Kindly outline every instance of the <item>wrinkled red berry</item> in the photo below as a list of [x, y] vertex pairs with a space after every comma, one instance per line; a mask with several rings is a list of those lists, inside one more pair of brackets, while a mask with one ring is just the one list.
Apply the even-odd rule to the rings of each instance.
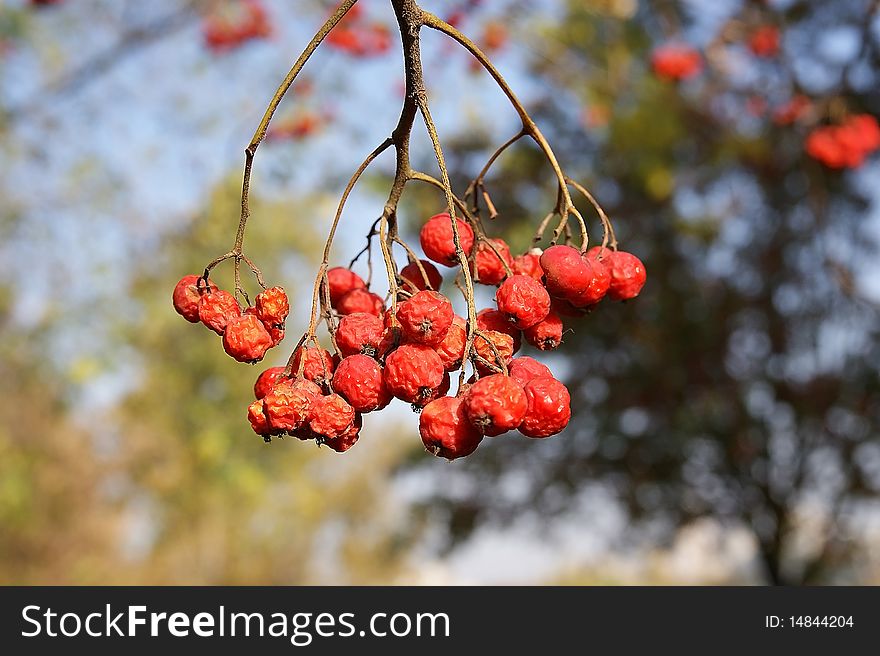
[[506, 277], [505, 263], [509, 268], [513, 262], [509, 247], [503, 239], [492, 239], [488, 241], [495, 247], [495, 251], [486, 241], [479, 241], [474, 259], [475, 271], [472, 270], [475, 282], [490, 285], [498, 285]]
[[268, 328], [271, 327], [283, 328], [285, 320], [289, 313], [290, 308], [288, 298], [282, 287], [276, 286], [263, 291], [255, 297], [255, 305], [257, 316]]
[[[435, 291], [439, 291], [443, 281], [442, 276], [436, 267], [430, 262], [426, 260], [419, 260], [425, 275], [422, 274], [422, 271], [417, 263], [413, 262], [406, 265], [400, 272], [400, 276], [402, 280], [407, 282], [415, 288], [414, 291], [419, 291], [427, 289], [429, 287]], [[427, 276], [427, 285], [424, 277]]]
[[368, 313], [380, 318], [385, 310], [383, 298], [363, 288], [358, 288], [350, 291], [341, 298], [336, 305], [336, 309], [340, 315], [346, 315], [358, 312]]
[[397, 317], [405, 337], [409, 341], [431, 345], [438, 344], [445, 336], [454, 318], [454, 311], [450, 302], [447, 298], [437, 292], [426, 290], [417, 293], [398, 306]]
[[253, 430], [257, 435], [266, 436], [271, 435], [273, 431], [266, 416], [262, 399], [258, 399], [252, 403], [248, 408], [248, 420]]
[[419, 344], [402, 344], [386, 358], [384, 376], [387, 388], [394, 396], [408, 403], [416, 403], [430, 397], [431, 393], [442, 383], [444, 372], [443, 362], [434, 350], [427, 346]]
[[354, 289], [366, 289], [366, 284], [360, 276], [349, 269], [342, 267], [335, 267], [327, 270], [327, 279], [331, 304], [335, 308], [339, 301], [350, 291]]
[[[173, 292], [173, 304], [176, 311], [188, 321], [192, 323], [198, 323], [200, 319], [199, 314], [199, 300], [201, 295], [198, 288], [199, 275], [186, 275], [176, 285]], [[209, 281], [207, 288], [202, 282], [202, 288], [206, 293], [218, 290], [217, 286], [213, 282]]]
[[313, 399], [310, 405], [307, 417], [309, 429], [320, 442], [340, 437], [350, 428], [355, 418], [355, 412], [351, 405], [338, 394], [334, 393], [326, 396], [320, 396]]
[[442, 341], [433, 347], [443, 363], [445, 371], [453, 371], [461, 367], [465, 347], [467, 339], [466, 324], [465, 320], [459, 316], [455, 316], [449, 329]]
[[565, 245], [557, 245], [546, 249], [539, 260], [545, 273], [545, 282], [546, 288], [550, 295], [568, 300], [581, 294], [586, 290], [593, 278], [593, 271], [581, 254], [576, 248]]
[[528, 402], [523, 388], [514, 380], [502, 374], [495, 374], [477, 380], [464, 396], [464, 406], [469, 422], [484, 435], [497, 436], [516, 428], [521, 424], [528, 408]]
[[295, 376], [299, 371], [300, 363], [303, 358], [303, 352], [305, 352], [302, 375], [308, 380], [322, 387], [331, 380], [334, 369], [334, 361], [329, 352], [322, 348], [312, 347], [301, 348], [294, 355], [291, 371]]
[[447, 395], [451, 386], [451, 377], [449, 372], [444, 372], [440, 385], [434, 389], [426, 392], [423, 397], [412, 403], [414, 410], [422, 408], [427, 404], [432, 401]]
[[489, 365], [501, 368], [501, 361], [505, 364], [510, 361], [513, 355], [513, 340], [508, 334], [497, 331], [482, 331], [475, 337], [473, 345], [476, 356], [475, 363], [477, 370], [483, 374], [488, 374], [494, 371]]
[[[434, 262], [451, 267], [460, 264], [455, 249], [452, 221], [448, 213], [441, 213], [430, 218], [422, 228], [420, 232], [420, 242], [422, 249], [427, 257]], [[465, 254], [469, 253], [473, 247], [474, 237], [472, 228], [462, 220], [455, 218], [460, 240], [460, 245]]]
[[563, 330], [563, 324], [559, 316], [551, 311], [544, 320], [525, 330], [523, 334], [527, 342], [536, 348], [543, 350], [552, 350], [557, 348], [560, 344], [562, 340]]
[[477, 328], [481, 331], [495, 331], [502, 332], [510, 336], [513, 341], [513, 353], [518, 352], [521, 347], [522, 333], [510, 320], [507, 315], [495, 309], [487, 308], [477, 313]]
[[523, 387], [530, 381], [535, 378], [544, 377], [553, 377], [551, 370], [545, 365], [528, 356], [521, 356], [512, 360], [508, 365], [508, 370], [509, 376], [515, 380]]
[[223, 290], [219, 290], [208, 294], [202, 295], [199, 301], [199, 317], [201, 322], [216, 333], [222, 335], [228, 322], [242, 314], [241, 307], [232, 294]]
[[544, 273], [540, 263], [540, 257], [543, 252], [539, 249], [532, 249], [527, 253], [514, 258], [511, 268], [514, 275], [526, 275], [540, 282], [542, 280]]
[[646, 271], [643, 263], [635, 255], [622, 251], [611, 251], [605, 258], [610, 269], [611, 279], [607, 295], [612, 300], [627, 300], [638, 296], [646, 280]]
[[237, 361], [251, 363], [261, 361], [272, 344], [272, 339], [262, 322], [253, 315], [242, 315], [230, 319], [223, 334], [223, 347], [227, 354]]
[[312, 388], [305, 385], [303, 379], [295, 380], [288, 379], [279, 382], [263, 399], [264, 410], [269, 426], [273, 432], [293, 432], [299, 429], [306, 420], [309, 408], [313, 400], [321, 397], [314, 393]]
[[419, 427], [420, 435], [427, 451], [436, 456], [453, 460], [473, 453], [481, 441], [483, 436], [472, 426], [466, 415], [461, 397], [448, 397], [444, 396], [428, 403], [420, 414]]
[[336, 334], [336, 343], [343, 356], [349, 356], [362, 353], [367, 355], [374, 356], [378, 353], [378, 349], [385, 332], [382, 319], [372, 314], [358, 312], [343, 316], [339, 323]]
[[540, 377], [532, 380], [525, 385], [524, 389], [527, 400], [528, 408], [518, 429], [523, 435], [534, 438], [542, 438], [557, 434], [567, 426], [571, 416], [570, 395], [565, 385], [551, 377]]
[[255, 383], [254, 388], [254, 394], [256, 399], [263, 399], [279, 381], [283, 379], [285, 368], [279, 366], [267, 369], [260, 374]]
[[356, 411], [365, 413], [384, 408], [391, 401], [391, 395], [386, 388], [382, 369], [376, 360], [366, 355], [356, 354], [342, 359], [335, 371], [333, 377], [333, 390], [344, 397]]
[[348, 429], [338, 436], [334, 437], [323, 438], [321, 445], [326, 446], [340, 454], [348, 450], [358, 441], [362, 424], [362, 417], [357, 413], [354, 420]]
[[513, 275], [503, 282], [496, 292], [496, 300], [499, 311], [505, 315], [518, 329], [526, 329], [542, 321], [550, 311], [550, 296], [542, 284], [529, 276], [519, 275]]

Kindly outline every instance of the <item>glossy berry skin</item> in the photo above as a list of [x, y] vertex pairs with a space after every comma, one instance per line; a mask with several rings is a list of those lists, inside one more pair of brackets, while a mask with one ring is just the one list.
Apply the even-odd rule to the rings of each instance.
[[470, 423], [464, 410], [462, 397], [444, 397], [429, 402], [422, 411], [419, 421], [419, 432], [426, 449], [430, 454], [452, 460], [469, 455], [475, 451], [484, 437]]
[[544, 273], [540, 263], [540, 257], [543, 252], [539, 249], [532, 249], [527, 253], [514, 258], [511, 268], [514, 275], [526, 275], [540, 282], [542, 280]]
[[[400, 272], [400, 277], [404, 282], [404, 288], [409, 287], [411, 291], [421, 291], [429, 288], [438, 291], [442, 285], [443, 279], [438, 269], [430, 262], [426, 260], [419, 260], [421, 266], [425, 274], [423, 277], [422, 272], [417, 263], [413, 262], [406, 265]], [[428, 283], [426, 286], [425, 277], [426, 275]]]
[[342, 267], [335, 267], [327, 270], [327, 279], [331, 304], [335, 308], [340, 300], [350, 291], [356, 289], [366, 289], [366, 284], [360, 276], [349, 269]]
[[513, 325], [508, 316], [496, 309], [487, 308], [477, 313], [477, 328], [481, 331], [495, 331], [502, 332], [510, 336], [513, 341], [513, 353], [518, 352], [521, 347], [522, 335], [521, 331]]
[[442, 361], [444, 367], [447, 372], [454, 371], [461, 367], [462, 362], [467, 339], [466, 324], [465, 320], [459, 316], [455, 316], [449, 329], [442, 341], [433, 347]]
[[340, 395], [358, 412], [365, 413], [384, 408], [391, 401], [391, 395], [387, 390], [385, 383], [382, 369], [376, 360], [366, 355], [356, 354], [342, 359], [335, 371], [333, 377], [333, 390]]
[[534, 347], [544, 351], [556, 349], [561, 343], [564, 329], [562, 320], [555, 313], [550, 312], [544, 320], [524, 331], [523, 334], [527, 342]]
[[542, 284], [529, 276], [519, 275], [514, 275], [505, 280], [496, 292], [496, 301], [499, 311], [505, 315], [517, 328], [524, 330], [538, 323], [546, 318], [550, 310], [550, 296]]
[[362, 417], [357, 413], [354, 420], [347, 430], [335, 437], [323, 438], [321, 442], [321, 446], [326, 446], [338, 453], [342, 453], [348, 450], [358, 441], [362, 424]]
[[[199, 300], [201, 295], [198, 288], [198, 282], [199, 276], [194, 274], [185, 276], [177, 283], [174, 289], [172, 297], [173, 303], [175, 310], [189, 322], [196, 323], [200, 322], [199, 311]], [[202, 288], [206, 293], [210, 291], [217, 291], [217, 287], [213, 282], [209, 281], [207, 289], [203, 283]]]
[[545, 273], [545, 283], [548, 293], [552, 296], [567, 299], [578, 296], [586, 290], [593, 278], [593, 270], [582, 257], [580, 251], [570, 246], [564, 245], [556, 245], [546, 249], [539, 260]]
[[386, 358], [384, 374], [386, 385], [392, 395], [408, 403], [418, 403], [431, 396], [432, 392], [441, 385], [445, 371], [441, 359], [434, 350], [427, 346], [419, 344], [402, 344]]
[[622, 251], [612, 251], [607, 259], [611, 274], [611, 279], [607, 297], [612, 300], [627, 300], [637, 297], [646, 281], [646, 271], [644, 265], [635, 255]]
[[288, 298], [283, 288], [279, 286], [275, 286], [264, 291], [258, 294], [255, 299], [256, 316], [268, 327], [283, 328], [290, 309]]
[[272, 338], [261, 321], [256, 316], [246, 314], [230, 319], [223, 334], [223, 347], [227, 354], [239, 362], [253, 363], [262, 360], [266, 353], [273, 345]]
[[534, 379], [525, 385], [524, 389], [528, 404], [528, 408], [518, 430], [524, 435], [533, 438], [544, 438], [561, 432], [568, 424], [571, 417], [570, 395], [564, 384], [551, 377], [540, 377]]
[[301, 348], [295, 354], [291, 370], [294, 376], [299, 372], [300, 363], [304, 358], [302, 375], [306, 379], [322, 387], [331, 380], [335, 364], [333, 359], [329, 352], [322, 348]]
[[431, 345], [439, 343], [447, 333], [455, 315], [451, 303], [445, 296], [433, 291], [426, 290], [417, 293], [398, 306], [397, 317], [405, 337], [408, 341]]
[[199, 317], [201, 322], [219, 335], [222, 335], [229, 320], [240, 316], [242, 312], [240, 305], [232, 294], [223, 290], [219, 290], [208, 294], [202, 295], [199, 301]]
[[488, 285], [499, 285], [506, 276], [505, 264], [511, 268], [513, 261], [509, 247], [503, 239], [492, 239], [488, 240], [495, 246], [495, 251], [484, 241], [479, 242], [474, 259], [475, 266], [474, 281]]
[[336, 393], [314, 398], [310, 405], [307, 417], [309, 429], [320, 442], [330, 439], [338, 438], [350, 428], [355, 418], [355, 412], [351, 405]]
[[481, 331], [480, 335], [475, 337], [473, 346], [475, 354], [480, 358], [475, 360], [476, 369], [485, 375], [494, 371], [485, 363], [487, 362], [501, 369], [499, 358], [505, 364], [510, 361], [513, 355], [513, 340], [508, 334], [497, 331]]
[[474, 383], [464, 396], [464, 409], [470, 423], [481, 433], [488, 436], [497, 436], [516, 428], [521, 424], [528, 408], [527, 397], [522, 387], [514, 380], [502, 374], [495, 374], [480, 379]]
[[358, 312], [366, 313], [381, 317], [385, 310], [383, 298], [363, 288], [359, 288], [350, 291], [341, 298], [335, 307], [340, 315], [346, 315]]
[[344, 357], [362, 353], [371, 356], [376, 356], [385, 331], [382, 319], [372, 314], [358, 312], [344, 316], [340, 320], [336, 334], [336, 341], [340, 351]]
[[285, 368], [279, 366], [267, 369], [260, 374], [257, 379], [254, 386], [254, 394], [256, 399], [263, 399], [279, 381], [283, 379]]
[[312, 389], [302, 384], [302, 381], [285, 380], [278, 383], [263, 399], [264, 410], [269, 426], [273, 433], [280, 433], [285, 432], [292, 433], [302, 427], [307, 418], [312, 401], [321, 397], [313, 393]]
[[508, 364], [508, 370], [509, 376], [515, 380], [523, 387], [533, 379], [543, 377], [553, 377], [551, 370], [545, 365], [528, 356], [521, 356], [512, 360]]
[[258, 435], [266, 437], [272, 434], [272, 429], [266, 416], [262, 399], [257, 399], [248, 408], [248, 420], [254, 432]]
[[[459, 261], [455, 251], [454, 238], [451, 219], [448, 213], [442, 213], [431, 217], [422, 228], [420, 232], [420, 244], [426, 256], [431, 260], [439, 264], [450, 267], [458, 265]], [[460, 245], [465, 254], [469, 253], [473, 247], [474, 239], [473, 231], [469, 225], [456, 217], [456, 223], [460, 239]]]

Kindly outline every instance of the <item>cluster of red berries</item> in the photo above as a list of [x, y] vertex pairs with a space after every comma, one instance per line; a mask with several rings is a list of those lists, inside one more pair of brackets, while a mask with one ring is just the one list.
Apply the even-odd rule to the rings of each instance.
[[241, 0], [233, 16], [222, 15], [218, 14], [209, 16], [203, 22], [202, 29], [206, 47], [215, 52], [225, 52], [236, 48], [250, 40], [255, 39], [265, 38], [271, 35], [272, 29], [270, 18], [265, 8], [259, 0]]
[[307, 343], [297, 349], [289, 366], [268, 368], [258, 378], [248, 416], [252, 429], [267, 441], [273, 436], [290, 435], [303, 440], [312, 439], [341, 453], [357, 442], [364, 414], [382, 409], [396, 397], [421, 412], [419, 432], [427, 451], [450, 460], [471, 454], [485, 436], [497, 436], [514, 429], [531, 438], [545, 438], [563, 431], [571, 416], [569, 392], [546, 366], [528, 356], [514, 358], [523, 340], [541, 350], [555, 349], [562, 341], [563, 326], [559, 314], [584, 314], [604, 297], [620, 300], [636, 297], [645, 282], [645, 268], [635, 256], [620, 251], [598, 248], [582, 253], [573, 247], [560, 245], [512, 257], [505, 241], [477, 239], [470, 225], [456, 218], [462, 249], [470, 253], [474, 280], [496, 287], [496, 307], [479, 311], [470, 356], [476, 373], [450, 397], [451, 373], [463, 368], [469, 336], [468, 320], [456, 315], [450, 300], [438, 291], [444, 279], [435, 263], [449, 268], [458, 265], [450, 215], [437, 214], [422, 227], [420, 241], [427, 260], [412, 261], [399, 271], [400, 296], [394, 317], [381, 296], [371, 292], [363, 279], [349, 268], [337, 267], [327, 270], [326, 289], [337, 324], [332, 329], [336, 354]]
[[392, 42], [390, 30], [384, 23], [366, 21], [359, 5], [354, 5], [340, 23], [326, 36], [326, 43], [335, 48], [350, 55], [362, 58], [382, 55], [389, 51]]
[[876, 118], [868, 114], [858, 114], [850, 116], [840, 124], [816, 128], [808, 136], [804, 147], [808, 155], [830, 168], [837, 169], [859, 167], [868, 155], [880, 148], [880, 127]]
[[652, 53], [651, 60], [652, 69], [657, 76], [664, 80], [677, 81], [687, 79], [695, 76], [701, 72], [703, 64], [701, 55], [696, 49], [684, 44], [670, 43], [659, 47]]
[[767, 58], [775, 57], [779, 52], [780, 46], [780, 31], [776, 26], [770, 25], [762, 25], [755, 30], [750, 36], [748, 42], [750, 50], [758, 57]]
[[191, 323], [201, 323], [222, 337], [223, 349], [238, 362], [254, 363], [262, 360], [268, 350], [279, 344], [283, 340], [285, 321], [289, 311], [289, 301], [283, 289], [277, 286], [265, 290], [256, 296], [254, 304], [243, 310], [235, 296], [227, 291], [219, 289], [214, 283], [196, 275], [186, 275], [178, 282], [173, 291], [173, 304], [177, 312]]

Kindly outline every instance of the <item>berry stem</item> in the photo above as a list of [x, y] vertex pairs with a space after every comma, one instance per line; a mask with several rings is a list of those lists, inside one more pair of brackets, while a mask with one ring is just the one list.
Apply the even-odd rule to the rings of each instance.
[[617, 250], [617, 241], [612, 222], [602, 207], [590, 192], [582, 185], [576, 181], [570, 178], [566, 178], [566, 183], [571, 186], [584, 196], [595, 209], [603, 225], [603, 237], [602, 248], [610, 246], [613, 250]]

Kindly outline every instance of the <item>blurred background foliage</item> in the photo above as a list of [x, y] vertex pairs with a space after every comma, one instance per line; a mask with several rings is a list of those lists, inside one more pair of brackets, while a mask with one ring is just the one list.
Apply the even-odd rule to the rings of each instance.
[[[344, 456], [291, 440], [264, 446], [244, 421], [256, 370], [231, 362], [210, 335], [181, 321], [169, 306], [173, 282], [229, 248], [237, 221], [242, 150], [277, 82], [333, 3], [263, 1], [269, 28], [220, 48], [207, 37], [210, 20], [242, 21], [241, 2], [33, 2], [0, 3], [0, 183], [4, 200], [0, 212], [0, 583], [875, 583], [880, 581], [880, 385], [877, 161], [833, 171], [806, 154], [804, 144], [811, 131], [855, 113], [880, 114], [880, 27], [876, 2], [655, 0], [425, 1], [488, 47], [543, 129], [570, 175], [588, 185], [613, 217], [622, 246], [645, 261], [650, 281], [636, 302], [604, 306], [572, 325], [560, 351], [545, 359], [570, 386], [575, 416], [563, 435], [539, 442], [512, 437], [488, 441], [468, 460], [447, 464], [423, 454], [414, 417], [403, 408], [367, 418], [362, 442]], [[295, 301], [286, 347], [295, 343], [326, 228], [345, 178], [396, 122], [401, 74], [393, 31], [389, 47], [357, 52], [325, 46], [278, 113], [276, 131], [257, 156], [253, 215], [245, 246], [270, 280], [284, 285]], [[485, 76], [435, 35], [426, 35], [426, 74], [456, 187], [462, 191], [495, 147], [517, 131], [515, 119]], [[535, 148], [522, 142], [501, 158], [486, 182], [500, 213], [492, 229], [521, 253], [554, 199], [553, 176]], [[390, 162], [384, 161], [354, 195], [335, 255], [344, 264], [359, 248], [388, 191]], [[702, 71], [679, 83], [659, 78], [651, 54], [666, 43], [687, 43], [701, 54]], [[402, 208], [410, 236], [443, 202], [435, 189], [411, 187]], [[395, 25], [387, 2], [361, 0], [372, 38]], [[779, 29], [779, 49], [759, 55], [750, 37], [766, 25]], [[416, 158], [421, 169], [435, 171], [424, 135], [416, 135]], [[800, 96], [808, 108], [784, 122], [779, 114]], [[232, 272], [220, 268], [218, 282], [229, 287]]]

